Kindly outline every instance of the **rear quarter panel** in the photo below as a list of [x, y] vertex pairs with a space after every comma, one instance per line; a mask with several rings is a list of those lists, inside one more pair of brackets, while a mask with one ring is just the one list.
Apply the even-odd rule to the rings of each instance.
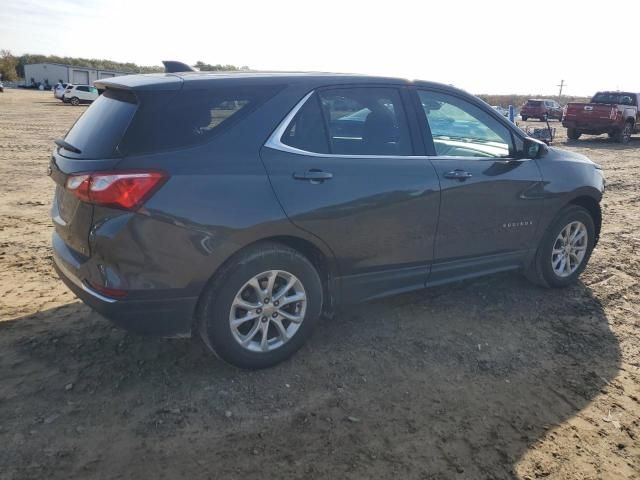
[[[157, 154], [125, 158], [117, 165], [117, 169], [158, 169], [167, 172], [171, 178], [146, 203], [136, 214], [102, 207], [96, 208], [90, 242], [98, 264], [117, 265], [120, 279], [127, 283], [122, 288], [144, 291], [169, 289], [187, 296], [198, 295], [216, 270], [233, 254], [244, 247], [261, 239], [277, 236], [292, 236], [308, 240], [330, 257], [331, 253], [325, 245], [296, 227], [288, 220], [276, 198], [258, 153], [273, 129], [301, 96], [294, 94], [276, 96], [233, 127], [204, 145]], [[110, 273], [97, 269], [93, 274], [103, 278]]]

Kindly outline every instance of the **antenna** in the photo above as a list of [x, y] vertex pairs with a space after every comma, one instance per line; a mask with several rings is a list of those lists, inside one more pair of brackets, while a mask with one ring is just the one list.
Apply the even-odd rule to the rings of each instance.
[[561, 80], [561, 83], [555, 86], [559, 87], [559, 94], [560, 98], [562, 96], [562, 92], [564, 87], [568, 85], [566, 84], [565, 84], [564, 80]]

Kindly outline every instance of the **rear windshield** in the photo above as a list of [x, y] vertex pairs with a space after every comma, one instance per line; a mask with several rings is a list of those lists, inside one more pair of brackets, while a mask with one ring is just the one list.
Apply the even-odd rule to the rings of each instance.
[[214, 135], [243, 117], [261, 103], [275, 94], [282, 87], [268, 86], [253, 87], [231, 87], [173, 92], [141, 92], [136, 95], [128, 91], [108, 89], [92, 104], [71, 129], [65, 138], [68, 143], [81, 150], [82, 154], [75, 154], [64, 151], [64, 155], [89, 159], [157, 152], [196, 145], [207, 141]]
[[635, 105], [635, 95], [631, 93], [615, 92], [600, 92], [595, 95], [591, 101], [591, 103], [610, 104], [631, 105]]
[[526, 106], [530, 106], [535, 107], [540, 106], [542, 105], [542, 101], [530, 100], [528, 100], [526, 104]]
[[65, 140], [82, 152], [78, 155], [64, 150], [64, 155], [76, 158], [92, 159], [112, 157], [116, 152], [116, 148], [131, 120], [137, 108], [136, 99], [131, 93], [117, 90], [107, 90], [104, 94], [99, 96], [77, 121], [66, 135]]

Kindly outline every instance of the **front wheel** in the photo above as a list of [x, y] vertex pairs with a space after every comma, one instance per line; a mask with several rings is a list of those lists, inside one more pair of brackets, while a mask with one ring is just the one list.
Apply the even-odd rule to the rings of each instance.
[[234, 258], [220, 272], [204, 294], [202, 311], [200, 317], [199, 333], [207, 347], [228, 363], [242, 368], [257, 369], [270, 367], [287, 359], [301, 347], [310, 335], [320, 316], [323, 302], [323, 289], [319, 275], [310, 261], [298, 251], [276, 243], [263, 243], [251, 247]]
[[593, 219], [588, 211], [582, 207], [574, 205], [569, 205], [562, 210], [545, 234], [537, 250], [534, 260], [526, 273], [528, 278], [535, 283], [547, 287], [559, 288], [568, 286], [576, 282], [579, 276], [585, 269], [595, 244], [595, 225]]

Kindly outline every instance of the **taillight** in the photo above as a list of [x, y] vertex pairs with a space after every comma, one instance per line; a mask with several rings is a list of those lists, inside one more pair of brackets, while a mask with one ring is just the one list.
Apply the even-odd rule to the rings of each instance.
[[129, 210], [134, 210], [144, 203], [156, 189], [160, 187], [168, 178], [165, 173], [156, 171], [137, 171], [135, 172], [106, 172], [72, 175], [67, 179], [66, 188], [81, 200], [93, 204]]

